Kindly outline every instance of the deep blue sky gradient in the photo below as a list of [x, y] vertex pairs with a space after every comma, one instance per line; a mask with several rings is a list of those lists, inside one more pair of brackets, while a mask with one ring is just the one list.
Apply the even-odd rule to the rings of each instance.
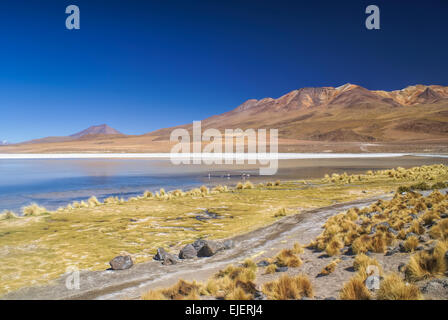
[[[90, 0], [86, 1], [2, 0], [0, 4], [0, 138], [15, 142], [47, 136], [68, 135], [94, 124], [106, 123], [127, 134], [142, 134], [159, 128], [186, 123], [230, 110], [250, 98], [278, 97], [294, 89], [309, 86], [338, 86], [348, 82], [374, 89], [394, 90], [418, 83], [448, 85], [448, 0], [426, 1], [346, 1], [218, 0], [196, 1]], [[381, 31], [369, 31], [364, 27], [365, 9], [368, 4], [378, 4], [381, 10]], [[65, 7], [70, 4], [79, 5], [81, 12], [81, 30], [70, 31], [65, 28]]]

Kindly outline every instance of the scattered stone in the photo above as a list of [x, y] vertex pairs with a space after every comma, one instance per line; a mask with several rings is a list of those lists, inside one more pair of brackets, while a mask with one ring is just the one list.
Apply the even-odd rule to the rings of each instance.
[[400, 252], [400, 248], [398, 247], [394, 247], [396, 248], [389, 248], [385, 255], [388, 256], [390, 256]]
[[156, 260], [160, 261], [164, 260], [164, 259], [167, 254], [167, 253], [163, 248], [159, 248], [158, 247], [157, 252], [154, 256], [153, 259]]
[[403, 242], [400, 242], [398, 247], [399, 249], [399, 251], [404, 252], [406, 251], [405, 247]]
[[382, 226], [386, 228], [390, 228], [390, 224], [389, 223], [385, 221], [386, 222], [382, 222], [378, 224], [378, 226]]
[[262, 260], [258, 262], [257, 265], [259, 267], [267, 267], [269, 264], [270, 263], [266, 260]]
[[372, 252], [368, 251], [365, 253], [365, 255], [370, 257], [372, 254]]
[[288, 271], [288, 267], [284, 266], [286, 267], [278, 267], [276, 268], [276, 272], [284, 272]]
[[192, 246], [196, 249], [194, 250], [199, 251], [207, 242], [207, 240], [199, 239], [195, 241], [192, 244]]
[[416, 214], [415, 214], [410, 214], [410, 215], [414, 220], [419, 218], [418, 217]]
[[389, 234], [390, 233], [391, 233], [396, 236], [398, 235], [398, 230], [397, 232], [394, 228], [390, 227], [388, 229]]
[[224, 245], [222, 243], [215, 241], [206, 241], [197, 253], [198, 258], [199, 257], [210, 257], [216, 254], [216, 253], [225, 249]]
[[304, 296], [300, 299], [303, 300], [313, 300], [313, 299], [309, 297]]
[[398, 266], [398, 271], [400, 272], [404, 272], [406, 267], [406, 264], [404, 263], [400, 263]]
[[165, 265], [172, 265], [177, 264], [177, 260], [175, 256], [171, 254], [169, 254], [167, 253], [164, 257], [162, 264]]
[[343, 261], [348, 260], [350, 259], [350, 258], [346, 256], [341, 256], [341, 260], [345, 260]]
[[197, 252], [195, 248], [192, 244], [187, 244], [185, 247], [180, 250], [179, 254], [179, 258], [182, 259], [192, 259], [196, 257], [197, 257]]
[[423, 235], [419, 236], [419, 242], [424, 242], [424, 243], [430, 240], [430, 237], [429, 236], [425, 234], [426, 235]]
[[334, 297], [327, 297], [323, 300], [338, 300]]
[[411, 232], [406, 235], [406, 239], [408, 239], [408, 238], [413, 236], [418, 238], [419, 236], [416, 234], [412, 232]]
[[109, 262], [110, 265], [112, 270], [123, 270], [131, 268], [133, 266], [133, 262], [131, 257], [128, 255], [126, 256], [118, 256], [113, 259]]
[[253, 296], [254, 300], [267, 300], [267, 299], [266, 295], [262, 292], [258, 290], [256, 291], [255, 292]]
[[444, 213], [439, 216], [443, 219], [446, 218], [448, 218], [448, 213]]
[[223, 243], [224, 246], [226, 250], [227, 250], [231, 249], [235, 247], [235, 245], [234, 241], [229, 239], [230, 240], [225, 240]]
[[416, 249], [416, 251], [420, 251], [424, 250], [424, 247], [422, 246], [417, 246]]

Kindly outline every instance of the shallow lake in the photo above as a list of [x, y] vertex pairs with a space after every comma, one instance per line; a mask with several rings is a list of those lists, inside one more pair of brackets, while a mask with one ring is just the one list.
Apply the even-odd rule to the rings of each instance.
[[178, 166], [171, 164], [170, 160], [156, 159], [22, 159], [13, 160], [0, 159], [0, 211], [7, 209], [19, 212], [20, 208], [33, 202], [52, 210], [74, 201], [84, 200], [94, 195], [101, 200], [109, 196], [129, 197], [142, 194], [145, 190], [156, 191], [163, 187], [168, 191], [180, 188], [185, 190], [204, 184], [210, 186], [221, 184], [233, 185], [242, 180], [242, 174], [250, 174], [249, 178], [252, 182], [280, 180], [316, 178], [335, 172], [359, 173], [372, 169], [383, 169], [401, 166], [406, 168], [425, 164], [437, 164], [442, 163], [448, 165], [448, 158], [435, 155], [422, 157], [412, 156], [393, 157], [359, 158], [294, 159], [280, 160], [278, 173], [274, 176], [258, 176], [258, 166], [252, 165], [231, 166], [183, 165]]

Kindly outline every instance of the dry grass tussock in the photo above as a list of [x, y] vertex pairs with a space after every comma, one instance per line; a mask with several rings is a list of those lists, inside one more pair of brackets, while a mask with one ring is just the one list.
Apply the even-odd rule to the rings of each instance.
[[264, 284], [262, 290], [266, 295], [269, 299], [276, 300], [284, 300], [299, 299], [303, 297], [314, 297], [314, 292], [312, 284], [308, 277], [305, 275], [299, 275], [294, 277], [287, 275], [282, 275], [279, 279]]
[[412, 256], [411, 257], [406, 267], [405, 272], [406, 279], [409, 281], [417, 281], [427, 279], [432, 277], [436, 277], [444, 275], [448, 270], [448, 262], [446, 256], [447, 251], [448, 253], [448, 241], [438, 241], [433, 249], [423, 250], [425, 251], [420, 251]]
[[424, 299], [418, 287], [412, 284], [404, 282], [402, 278], [397, 273], [392, 273], [384, 278], [380, 283], [380, 288], [375, 296], [379, 300], [419, 300]]
[[49, 212], [48, 211], [46, 208], [40, 206], [35, 203], [33, 203], [30, 205], [22, 208], [22, 212], [24, 216], [34, 216], [41, 215]]
[[379, 200], [368, 207], [360, 208], [353, 208], [329, 218], [323, 226], [323, 231], [309, 246], [320, 251], [324, 251], [330, 256], [335, 256], [341, 253], [342, 247], [349, 246], [354, 255], [369, 252], [384, 253], [388, 247], [397, 245], [399, 240], [404, 240], [404, 247], [409, 252], [414, 251], [419, 245], [419, 238], [415, 236], [425, 234], [425, 225], [432, 225], [430, 232], [431, 238], [443, 240], [447, 239], [448, 233], [448, 219], [441, 219], [441, 214], [448, 211], [448, 195], [442, 194], [436, 190], [426, 197], [418, 193], [411, 192], [404, 194], [396, 193], [392, 200], [387, 201]]
[[345, 300], [370, 300], [372, 297], [371, 293], [368, 289], [365, 284], [365, 278], [359, 275], [355, 275], [355, 276], [345, 283], [339, 295], [340, 299]]
[[319, 274], [319, 276], [325, 276], [330, 274], [334, 272], [335, 271], [337, 266], [341, 261], [340, 259], [335, 259], [323, 268]]

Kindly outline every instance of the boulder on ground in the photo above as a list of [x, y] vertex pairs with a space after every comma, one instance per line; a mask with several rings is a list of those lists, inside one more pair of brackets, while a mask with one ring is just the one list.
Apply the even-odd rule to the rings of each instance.
[[189, 244], [180, 250], [179, 254], [179, 258], [182, 259], [191, 259], [197, 257], [197, 252], [195, 248], [192, 244]]
[[163, 259], [162, 264], [165, 265], [172, 265], [177, 264], [177, 259], [174, 255], [167, 253], [166, 253]]
[[231, 249], [235, 247], [235, 245], [234, 241], [229, 239], [230, 240], [225, 240], [223, 243], [224, 246], [226, 250]]
[[128, 255], [126, 256], [118, 256], [113, 259], [109, 262], [110, 265], [112, 270], [123, 270], [131, 268], [133, 266], [133, 262], [131, 257]]
[[199, 239], [195, 241], [192, 244], [192, 246], [196, 249], [194, 250], [199, 251], [204, 245], [205, 244], [207, 243], [207, 240]]
[[153, 259], [155, 260], [162, 261], [163, 261], [165, 257], [167, 254], [167, 252], [163, 249], [165, 248], [158, 248], [156, 253]]
[[225, 250], [225, 246], [220, 242], [216, 241], [205, 241], [204, 245], [203, 245], [197, 253], [198, 258], [199, 257], [210, 257], [214, 255], [218, 252], [224, 250]]

